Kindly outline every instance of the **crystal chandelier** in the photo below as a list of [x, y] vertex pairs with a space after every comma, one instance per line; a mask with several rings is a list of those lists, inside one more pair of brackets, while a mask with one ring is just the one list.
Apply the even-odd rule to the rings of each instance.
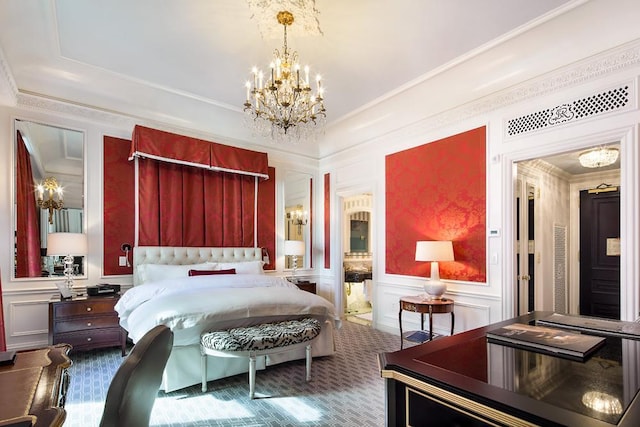
[[313, 93], [309, 78], [310, 69], [307, 65], [301, 71], [297, 52], [290, 53], [287, 44], [287, 27], [293, 23], [294, 18], [291, 12], [282, 11], [277, 14], [278, 23], [284, 26], [284, 44], [281, 53], [277, 48], [270, 66], [270, 73], [265, 76], [263, 72], [256, 67], [252, 68], [252, 81], [246, 81], [246, 100], [244, 104], [244, 109], [247, 118], [251, 121], [255, 131], [262, 136], [269, 136], [274, 140], [289, 140], [293, 138], [300, 139], [313, 137], [318, 125], [322, 125], [326, 115], [323, 103], [323, 89], [320, 75], [315, 76], [315, 93]]
[[579, 160], [581, 165], [588, 168], [595, 168], [604, 167], [615, 163], [618, 158], [619, 152], [617, 148], [600, 147], [581, 153], [579, 156]]

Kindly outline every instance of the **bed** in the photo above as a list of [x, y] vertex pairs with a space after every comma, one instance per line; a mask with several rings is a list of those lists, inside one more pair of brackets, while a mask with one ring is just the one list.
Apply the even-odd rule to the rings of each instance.
[[[122, 295], [116, 306], [121, 326], [126, 330], [134, 343], [157, 324], [166, 324], [174, 333], [174, 345], [165, 369], [160, 389], [169, 392], [201, 383], [199, 338], [202, 332], [238, 326], [249, 326], [267, 322], [306, 317], [315, 317], [322, 323], [322, 330], [312, 349], [313, 356], [327, 356], [335, 353], [333, 333], [341, 324], [334, 306], [324, 298], [301, 290], [285, 279], [262, 271], [262, 248], [208, 248], [140, 246], [133, 249], [133, 287]], [[209, 381], [249, 371], [247, 361], [241, 358], [229, 358], [209, 357], [207, 370]], [[305, 350], [295, 351], [264, 357], [257, 361], [257, 369], [264, 369], [268, 366], [290, 360], [305, 359]]]

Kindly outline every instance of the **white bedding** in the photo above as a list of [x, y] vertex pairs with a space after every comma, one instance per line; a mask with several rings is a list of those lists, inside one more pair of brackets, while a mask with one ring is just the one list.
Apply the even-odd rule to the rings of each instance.
[[312, 316], [322, 321], [339, 322], [334, 306], [324, 298], [301, 290], [283, 278], [261, 274], [224, 274], [175, 278], [136, 286], [127, 291], [120, 299], [115, 308], [120, 317], [120, 323], [128, 332], [134, 343], [157, 324], [168, 325], [174, 333], [174, 346], [182, 346], [198, 344], [202, 332], [236, 326], [246, 326], [267, 321], [304, 316]]

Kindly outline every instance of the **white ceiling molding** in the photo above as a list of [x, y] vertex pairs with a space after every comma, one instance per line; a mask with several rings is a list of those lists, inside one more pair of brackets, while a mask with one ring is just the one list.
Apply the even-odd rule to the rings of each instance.
[[0, 46], [0, 104], [16, 105], [17, 101], [16, 96], [18, 92], [16, 83], [10, 70], [9, 64], [6, 60], [4, 53]]

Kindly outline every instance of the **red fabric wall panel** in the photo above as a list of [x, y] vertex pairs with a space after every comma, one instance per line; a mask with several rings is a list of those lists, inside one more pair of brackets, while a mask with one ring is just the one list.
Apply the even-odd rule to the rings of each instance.
[[331, 247], [330, 242], [330, 174], [326, 173], [324, 176], [324, 239], [325, 243], [324, 252], [324, 267], [328, 269], [330, 266]]
[[[120, 267], [118, 261], [119, 256], [125, 256], [121, 249], [122, 244], [127, 243], [133, 246], [135, 242], [135, 178], [134, 163], [127, 160], [131, 143], [129, 140], [105, 136], [103, 142], [103, 204], [104, 208], [103, 215], [104, 226], [103, 271], [104, 276], [113, 275], [132, 274], [132, 267]], [[129, 257], [130, 263], [132, 254], [130, 252]]]
[[486, 282], [486, 126], [386, 156], [386, 273], [416, 276], [430, 276], [430, 262], [415, 262], [415, 247], [418, 240], [453, 240], [455, 262], [440, 262], [440, 273], [442, 278], [478, 282]]
[[276, 198], [275, 184], [276, 178], [276, 170], [272, 167], [268, 167], [269, 179], [265, 180], [259, 182], [258, 199], [258, 246], [265, 248], [269, 255], [270, 263], [264, 265], [264, 270], [275, 270], [275, 260], [276, 232], [275, 227], [276, 219], [275, 215], [276, 211], [276, 206], [275, 202]]

